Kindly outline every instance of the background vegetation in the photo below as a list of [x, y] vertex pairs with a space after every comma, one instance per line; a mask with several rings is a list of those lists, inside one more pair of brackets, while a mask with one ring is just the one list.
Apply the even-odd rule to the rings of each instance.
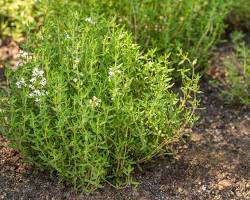
[[250, 29], [250, 1], [248, 0], [237, 0], [239, 1], [234, 1], [233, 7], [231, 10], [230, 15], [229, 15], [227, 20], [230, 25], [234, 28], [240, 30], [249, 31]]
[[250, 105], [250, 93], [249, 95], [250, 87], [250, 49], [244, 41], [244, 34], [241, 32], [233, 32], [231, 36], [233, 44], [233, 51], [224, 61], [225, 78], [220, 80], [221, 81], [216, 81], [216, 85], [221, 91], [221, 95], [227, 103], [234, 103], [238, 104], [239, 103], [247, 105]]
[[23, 35], [28, 25], [34, 24], [39, 18], [41, 13], [38, 11], [39, 5], [39, 0], [1, 0], [0, 3], [0, 38], [9, 37], [10, 37], [16, 41], [20, 42], [23, 38]]
[[169, 0], [143, 0], [145, 1], [137, 0], [105, 0], [100, 2], [95, 0], [75, 0], [81, 3], [82, 7], [86, 9], [87, 12], [94, 13], [98, 13], [102, 14], [106, 17], [111, 17], [116, 16], [118, 24], [127, 26], [126, 27], [133, 35], [134, 40], [141, 45], [143, 49], [152, 48], [157, 48], [159, 52], [170, 51], [174, 57], [179, 48], [189, 52], [191, 59], [199, 58], [198, 62], [200, 69], [204, 69], [207, 60], [209, 56], [209, 50], [218, 40], [225, 27], [224, 20], [229, 11], [232, 4], [232, 0], [187, 0], [183, 1]]

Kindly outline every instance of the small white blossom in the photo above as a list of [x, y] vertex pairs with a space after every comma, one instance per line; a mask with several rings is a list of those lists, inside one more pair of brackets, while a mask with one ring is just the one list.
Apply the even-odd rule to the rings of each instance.
[[70, 35], [69, 37], [68, 33], [65, 33], [65, 39], [70, 39]]
[[34, 83], [36, 81], [36, 77], [32, 77], [30, 80], [31, 83]]
[[45, 80], [47, 79], [43, 78], [40, 80], [40, 85], [44, 87], [45, 86], [46, 86], [47, 81]]
[[85, 19], [85, 21], [93, 25], [97, 24], [96, 23], [96, 21], [95, 23], [91, 17], [89, 17]]
[[22, 50], [19, 50], [18, 55], [17, 53], [17, 58], [21, 58], [22, 59], [27, 58], [31, 55], [30, 54]]
[[121, 74], [120, 66], [118, 66], [117, 69], [111, 68], [109, 68], [109, 72], [108, 73], [109, 79], [115, 78], [113, 77], [117, 74]]
[[37, 103], [41, 101], [40, 100], [39, 98], [35, 98], [35, 102]]
[[33, 92], [29, 94], [30, 97], [34, 97], [35, 96]]
[[97, 107], [99, 107], [101, 103], [101, 99], [99, 99], [95, 96], [93, 96], [91, 100], [90, 98], [90, 103]]
[[32, 75], [30, 81], [29, 87], [31, 90], [30, 94], [28, 95], [33, 98], [34, 98], [35, 102], [40, 102], [40, 97], [47, 95], [49, 93], [43, 88], [46, 86], [47, 82], [46, 78], [44, 76], [44, 72], [43, 70], [38, 68], [39, 67], [35, 67], [32, 72]]
[[33, 90], [35, 89], [34, 85], [30, 84], [29, 83], [29, 88]]
[[44, 96], [48, 94], [49, 93], [44, 90], [35, 89], [28, 95], [31, 97], [39, 97]]
[[19, 89], [23, 87], [26, 87], [27, 85], [23, 77], [22, 79], [21, 77], [20, 81], [16, 82], [17, 89], [18, 87]]
[[25, 64], [30, 60], [32, 59], [32, 54], [24, 51], [23, 50], [19, 50], [19, 51], [16, 57], [17, 59], [15, 66], [20, 67], [24, 64]]
[[42, 77], [44, 73], [44, 71], [43, 70], [36, 67], [36, 68], [33, 69], [32, 74], [33, 77], [39, 76]]
[[114, 72], [113, 68], [109, 68], [109, 70], [108, 74], [110, 79], [113, 78], [115, 73]]
[[33, 92], [35, 96], [41, 96], [41, 94], [40, 90], [36, 89], [33, 91]]
[[19, 89], [23, 87], [21, 86], [20, 82], [16, 82], [17, 89], [18, 87]]

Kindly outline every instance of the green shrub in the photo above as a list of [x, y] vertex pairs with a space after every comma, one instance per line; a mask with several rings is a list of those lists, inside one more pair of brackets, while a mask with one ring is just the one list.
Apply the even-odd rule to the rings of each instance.
[[[135, 164], [147, 161], [167, 151], [170, 143], [178, 139], [183, 134], [183, 128], [190, 127], [196, 119], [194, 111], [198, 103], [195, 94], [198, 90], [198, 77], [188, 70], [181, 70], [182, 82], [179, 92], [174, 92], [171, 69], [168, 56], [155, 57], [155, 50], [149, 50], [148, 53], [142, 54], [138, 45], [134, 44], [129, 34], [115, 25], [114, 21], [107, 21], [100, 17], [87, 15], [72, 4], [67, 5], [61, 4], [56, 6], [54, 12], [49, 11], [42, 30], [29, 43], [26, 50], [32, 52], [32, 59], [29, 59], [14, 72], [8, 70], [8, 82], [10, 88], [7, 101], [2, 105], [5, 111], [5, 135], [26, 160], [40, 167], [54, 171], [78, 189], [84, 186], [86, 190], [91, 190], [102, 186], [105, 180], [112, 181], [118, 186], [130, 183], [130, 176]], [[196, 61], [191, 61], [180, 51], [179, 55], [182, 59], [180, 65], [195, 65]], [[192, 74], [191, 78], [187, 74]]]
[[231, 26], [232, 26], [236, 29], [241, 29], [245, 30], [250, 31], [250, 1], [248, 0], [235, 0], [234, 3], [231, 13], [229, 15], [227, 20]]
[[231, 6], [232, 0], [150, 0], [104, 0], [100, 1], [96, 0], [76, 0], [77, 2], [81, 2], [82, 8], [85, 8], [86, 12], [100, 13], [107, 17], [118, 16], [118, 23], [126, 26], [129, 31], [133, 33], [134, 39], [145, 49], [153, 47], [158, 49], [160, 52], [168, 50], [172, 52], [173, 57], [179, 47], [186, 51], [188, 51], [193, 59], [198, 58], [199, 66], [200, 68], [204, 68], [207, 62], [209, 55], [209, 49], [214, 45], [225, 28], [224, 19], [230, 10]]
[[37, 0], [1, 0], [0, 3], [0, 38], [7, 37], [12, 37], [15, 41], [19, 41], [22, 40], [24, 31], [28, 24], [30, 24], [34, 23], [39, 14], [38, 9], [37, 11], [39, 1]]
[[224, 62], [225, 68], [225, 80], [219, 82], [218, 86], [222, 88], [222, 97], [224, 97], [225, 101], [229, 103], [240, 103], [248, 105], [250, 105], [250, 92], [249, 94], [250, 88], [250, 48], [246, 46], [246, 45], [242, 39], [244, 35], [240, 32], [234, 32], [232, 36], [234, 47], [234, 51], [231, 55], [226, 58]]

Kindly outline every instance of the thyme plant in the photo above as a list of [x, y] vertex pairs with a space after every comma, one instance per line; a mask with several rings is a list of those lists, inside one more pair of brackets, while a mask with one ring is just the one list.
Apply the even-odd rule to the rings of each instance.
[[232, 34], [233, 46], [233, 52], [231, 56], [226, 58], [224, 62], [225, 68], [225, 80], [220, 82], [220, 86], [222, 86], [222, 95], [228, 103], [229, 102], [240, 103], [248, 105], [250, 105], [250, 93], [249, 95], [250, 87], [250, 49], [247, 45], [243, 40], [243, 34], [240, 32], [235, 32]]
[[54, 9], [49, 9], [42, 28], [39, 33], [31, 37], [25, 49], [28, 53], [23, 62], [15, 72], [8, 70], [7, 76], [9, 87], [9, 92], [6, 100], [1, 105], [5, 116], [3, 125], [5, 129], [4, 133], [14, 148], [18, 150], [25, 159], [40, 168], [48, 169], [55, 172], [65, 180], [72, 184], [75, 189], [92, 190], [102, 186], [107, 180], [119, 187], [131, 183], [131, 175], [136, 165], [145, 162], [166, 152], [170, 143], [179, 139], [185, 128], [191, 127], [197, 118], [193, 112], [199, 103], [195, 95], [199, 90], [198, 83], [199, 77], [189, 70], [196, 64], [196, 60], [192, 61], [180, 50], [177, 56], [181, 59], [179, 72], [181, 77], [181, 83], [178, 91], [171, 77], [173, 70], [170, 66], [171, 61], [168, 54], [157, 57], [154, 48], [145, 53], [141, 53], [141, 48], [133, 42], [131, 35], [122, 28], [116, 25], [115, 20], [106, 20], [100, 15], [88, 15], [73, 4], [58, 4], [54, 7], [53, 0], [50, 5]]
[[227, 19], [227, 20], [231, 26], [237, 30], [239, 30], [250, 31], [250, 1], [248, 0], [235, 0], [231, 11]]

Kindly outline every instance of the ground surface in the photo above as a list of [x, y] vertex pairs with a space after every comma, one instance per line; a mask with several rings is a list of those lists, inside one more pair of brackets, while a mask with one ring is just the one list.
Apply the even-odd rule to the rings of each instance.
[[[193, 129], [191, 140], [178, 146], [176, 153], [173, 157], [167, 157], [150, 164], [143, 166], [145, 172], [135, 172], [134, 177], [141, 184], [136, 188], [130, 187], [125, 189], [117, 190], [108, 185], [90, 195], [75, 193], [55, 176], [47, 174], [46, 172], [36, 172], [29, 166], [24, 164], [18, 153], [6, 146], [7, 142], [4, 138], [0, 136], [0, 199], [15, 200], [22, 200], [34, 199], [38, 200], [49, 199], [59, 200], [63, 199], [67, 200], [76, 199], [90, 200], [115, 199], [120, 200], [124, 199], [147, 200], [196, 200], [210, 199], [217, 200], [246, 200], [250, 199], [250, 107], [226, 105], [218, 98], [218, 92], [208, 84], [208, 82], [205, 78], [201, 83], [201, 89], [205, 92], [201, 95], [202, 101], [202, 109], [198, 111], [201, 115], [201, 119]], [[216, 76], [217, 70], [212, 70], [212, 74]]]

